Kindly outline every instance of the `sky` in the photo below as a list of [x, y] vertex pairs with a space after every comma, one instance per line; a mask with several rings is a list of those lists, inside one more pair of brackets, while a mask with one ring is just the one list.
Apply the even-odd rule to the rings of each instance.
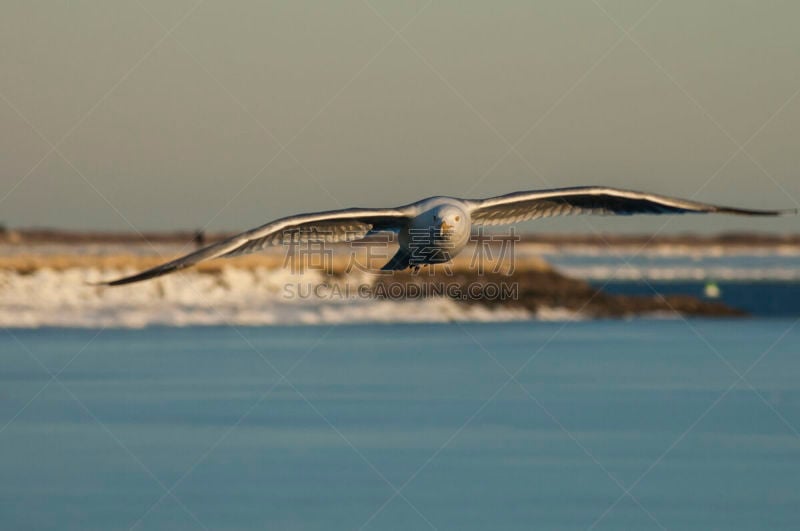
[[[103, 0], [37, 2], [4, 0], [0, 9], [0, 222], [6, 226], [104, 230], [246, 229], [289, 214], [356, 206], [395, 206], [433, 195], [485, 197], [521, 190], [603, 184], [755, 208], [797, 208], [800, 196], [800, 1], [743, 0], [395, 1], [225, 1]], [[524, 224], [523, 231], [708, 232], [743, 230], [800, 232], [800, 218], [758, 219], [717, 216], [562, 219]]]

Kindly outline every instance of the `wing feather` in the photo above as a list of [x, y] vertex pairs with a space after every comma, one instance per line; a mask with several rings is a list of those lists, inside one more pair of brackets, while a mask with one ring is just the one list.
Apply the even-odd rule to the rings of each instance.
[[472, 209], [471, 214], [473, 225], [497, 225], [562, 215], [587, 214], [615, 215], [653, 214], [714, 213], [755, 216], [773, 216], [798, 212], [794, 210], [755, 210], [715, 205], [660, 195], [606, 187], [574, 187], [539, 191], [519, 192], [482, 200], [471, 200]]
[[174, 272], [217, 257], [232, 257], [260, 251], [268, 247], [293, 243], [316, 242], [339, 242], [356, 240], [364, 237], [367, 233], [382, 231], [396, 231], [406, 224], [411, 214], [409, 207], [403, 207], [399, 209], [365, 209], [357, 208], [292, 216], [280, 219], [248, 231], [236, 235], [140, 273], [101, 284], [113, 286], [142, 281]]

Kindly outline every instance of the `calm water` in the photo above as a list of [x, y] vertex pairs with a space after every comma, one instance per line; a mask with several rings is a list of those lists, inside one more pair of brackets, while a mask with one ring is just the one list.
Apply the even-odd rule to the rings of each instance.
[[[717, 300], [735, 308], [743, 310], [752, 316], [765, 317], [781, 317], [788, 318], [800, 316], [800, 283], [793, 281], [763, 281], [753, 282], [731, 281], [715, 282], [721, 292]], [[632, 295], [652, 296], [655, 292], [663, 295], [678, 294], [689, 295], [708, 300], [704, 294], [706, 282], [679, 280], [681, 281], [596, 281], [592, 283], [610, 293]]]
[[[691, 322], [703, 341], [682, 321], [554, 323], [305, 327], [106, 330], [87, 346], [97, 330], [20, 330], [0, 335], [0, 529], [345, 529], [517, 529], [650, 529], [797, 529], [800, 525], [800, 437], [793, 427], [800, 427], [800, 326], [788, 332], [792, 319]], [[743, 373], [759, 394], [739, 381], [733, 370]], [[518, 374], [516, 384], [498, 364]], [[59, 378], [55, 382], [37, 360]]]

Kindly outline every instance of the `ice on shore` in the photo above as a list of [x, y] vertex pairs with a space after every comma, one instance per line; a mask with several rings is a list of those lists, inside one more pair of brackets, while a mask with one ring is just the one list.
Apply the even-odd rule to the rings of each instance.
[[[134, 272], [130, 271], [112, 272], [78, 268], [56, 271], [45, 268], [26, 274], [10, 271], [0, 271], [0, 327], [117, 327], [134, 328], [150, 326], [313, 324], [388, 322], [507, 321], [533, 318], [530, 312], [517, 308], [489, 308], [479, 305], [468, 305], [444, 298], [399, 301], [381, 300], [359, 295], [358, 286], [371, 282], [367, 275], [351, 278], [343, 285], [327, 285], [316, 271], [298, 275], [282, 270], [254, 269], [250, 270], [229, 267], [216, 274], [207, 274], [190, 271], [134, 285], [115, 287], [92, 286], [87, 283]], [[564, 318], [559, 312], [543, 313], [542, 318]]]
[[[191, 270], [138, 284], [113, 288], [91, 286], [86, 283], [136, 273], [133, 269], [103, 270], [81, 266], [51, 269], [44, 258], [33, 270], [22, 268], [0, 269], [0, 327], [62, 326], [67, 327], [121, 327], [213, 325], [321, 324], [330, 323], [488, 321], [531, 319], [564, 321], [581, 317], [560, 308], [541, 308], [534, 314], [519, 307], [470, 305], [445, 298], [392, 301], [359, 296], [358, 286], [372, 283], [368, 274], [349, 274], [329, 285], [318, 271], [309, 271], [302, 275], [294, 274], [289, 269], [245, 268], [232, 265], [214, 273]], [[769, 252], [754, 249], [717, 256], [716, 252], [681, 254], [679, 247], [667, 255], [614, 250], [554, 249], [542, 256], [560, 272], [570, 277], [597, 282], [613, 279], [620, 281], [650, 280], [655, 281], [800, 281], [800, 254], [781, 250]], [[53, 244], [31, 247], [0, 246], [0, 257], [33, 253], [45, 257], [65, 255], [92, 256], [115, 255], [126, 246], [75, 246]], [[525, 244], [516, 249], [521, 257], [539, 257], [532, 251], [543, 252], [549, 249]], [[166, 256], [178, 252], [174, 247], [165, 246], [157, 250]], [[340, 289], [345, 285], [352, 287], [350, 293]], [[127, 249], [135, 255], [145, 250]]]

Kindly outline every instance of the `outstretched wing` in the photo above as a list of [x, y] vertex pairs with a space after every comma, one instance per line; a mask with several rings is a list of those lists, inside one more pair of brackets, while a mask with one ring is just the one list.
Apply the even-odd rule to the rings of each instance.
[[477, 225], [498, 225], [554, 216], [580, 214], [621, 215], [648, 214], [718, 213], [754, 216], [773, 216], [798, 212], [794, 210], [753, 210], [713, 205], [682, 199], [640, 192], [604, 187], [575, 187], [539, 191], [519, 192], [481, 200], [471, 200], [473, 207], [471, 212], [472, 222]]
[[409, 217], [408, 209], [364, 209], [355, 208], [341, 210], [292, 216], [280, 219], [254, 229], [244, 232], [171, 261], [144, 271], [140, 273], [101, 284], [113, 286], [131, 283], [149, 279], [177, 271], [194, 265], [203, 261], [219, 257], [231, 257], [256, 252], [271, 246], [312, 241], [327, 242], [338, 242], [359, 240], [371, 232], [386, 231], [397, 231], [405, 225]]

